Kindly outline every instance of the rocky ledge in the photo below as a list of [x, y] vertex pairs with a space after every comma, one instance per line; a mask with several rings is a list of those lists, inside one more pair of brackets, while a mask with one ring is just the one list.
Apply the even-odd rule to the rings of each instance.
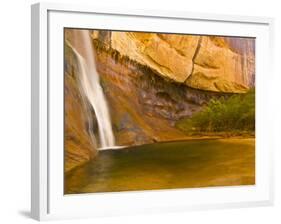
[[188, 86], [196, 89], [220, 92], [241, 93], [245, 92], [254, 85], [255, 62], [254, 51], [254, 42], [250, 38], [202, 36], [152, 33], [136, 32], [95, 31], [94, 30], [91, 36], [109, 47], [119, 52], [121, 55], [126, 56], [132, 60], [149, 67], [161, 76], [178, 83], [182, 83]]

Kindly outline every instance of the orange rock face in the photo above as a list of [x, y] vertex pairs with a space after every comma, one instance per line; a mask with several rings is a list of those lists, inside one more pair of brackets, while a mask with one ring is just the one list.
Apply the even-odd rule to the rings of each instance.
[[[172, 39], [166, 42], [167, 36], [161, 36], [156, 34], [144, 33], [111, 32], [111, 47], [116, 50], [122, 55], [125, 55], [141, 64], [145, 65], [151, 68], [164, 77], [173, 80], [177, 82], [184, 82], [191, 73], [192, 69], [192, 53], [187, 53], [186, 50], [187, 45], [195, 52], [196, 42], [194, 38], [192, 41], [182, 41], [180, 36], [176, 37], [176, 35], [172, 41]], [[176, 43], [176, 47], [171, 46], [172, 42], [173, 41]], [[181, 51], [177, 50], [181, 48], [181, 41], [183, 47]], [[183, 54], [184, 51], [187, 54]]]
[[[116, 50], [122, 55], [126, 56], [135, 61], [141, 64], [149, 67], [155, 71], [161, 76], [175, 82], [184, 83], [190, 87], [205, 90], [220, 92], [241, 93], [246, 91], [253, 86], [255, 72], [254, 39], [248, 38], [222, 37], [187, 35], [146, 33], [138, 32], [110, 32], [110, 47]], [[99, 34], [95, 32], [94, 38], [98, 38]]]
[[76, 60], [69, 46], [65, 45], [65, 60], [64, 83], [64, 142], [65, 172], [66, 172], [90, 160], [97, 153], [88, 132], [88, 121], [86, 116], [87, 114], [86, 109], [83, 104], [83, 100], [77, 84], [77, 75], [78, 69]]

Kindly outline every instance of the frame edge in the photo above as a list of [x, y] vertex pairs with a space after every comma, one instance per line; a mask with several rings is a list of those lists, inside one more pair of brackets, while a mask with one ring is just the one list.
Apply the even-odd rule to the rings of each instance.
[[[177, 18], [192, 18], [197, 19], [201, 16], [201, 20], [206, 20], [209, 16], [211, 20], [228, 21], [238, 22], [239, 15], [225, 15], [176, 11], [175, 12], [174, 17], [172, 11], [144, 10], [130, 10], [126, 12], [120, 9], [115, 11], [101, 8], [94, 9], [93, 7], [84, 7], [77, 5], [67, 5], [55, 3], [38, 3], [31, 5], [31, 164], [31, 217], [37, 220], [45, 220], [49, 219], [48, 214], [49, 214], [48, 201], [47, 160], [45, 148], [42, 147], [47, 139], [47, 136], [42, 136], [47, 133], [42, 133], [42, 128], [46, 128], [44, 115], [48, 112], [42, 112], [43, 109], [42, 104], [47, 103], [42, 101], [42, 94], [45, 98], [45, 91], [47, 88], [47, 82], [43, 83], [47, 78], [42, 71], [47, 68], [47, 34], [48, 36], [47, 14], [48, 10], [63, 11], [75, 11], [111, 14], [142, 16]], [[274, 41], [274, 34], [275, 22], [274, 18], [268, 17], [259, 17], [241, 16], [241, 21], [244, 22], [254, 21], [254, 23], [260, 23], [268, 25], [270, 30], [269, 35], [271, 43], [270, 56], [274, 59], [273, 51]], [[268, 200], [258, 202], [253, 206], [272, 206], [274, 203], [274, 174], [270, 173], [270, 190]], [[273, 67], [275, 62], [273, 60], [271, 70], [275, 76]], [[273, 156], [275, 150], [271, 150], [271, 159]], [[271, 171], [274, 172], [273, 163]], [[230, 206], [228, 207], [235, 207], [235, 205]], [[212, 208], [216, 208], [215, 204]], [[43, 84], [45, 86], [42, 90]], [[239, 207], [244, 207], [240, 205]]]
[[48, 175], [47, 170], [48, 170], [47, 151], [48, 147], [47, 136], [48, 131], [47, 126], [48, 117], [47, 116], [47, 103], [48, 99], [47, 84], [47, 37], [48, 33], [47, 18], [47, 13], [48, 9], [45, 4], [39, 3], [31, 5], [31, 217], [39, 221], [41, 220], [45, 220], [48, 214], [48, 183], [47, 179]]
[[40, 4], [38, 3], [31, 6], [31, 217], [39, 221], [40, 215], [40, 192], [39, 187], [40, 183], [39, 168], [39, 123], [39, 62], [39, 48], [40, 44], [39, 39], [39, 28], [40, 8]]

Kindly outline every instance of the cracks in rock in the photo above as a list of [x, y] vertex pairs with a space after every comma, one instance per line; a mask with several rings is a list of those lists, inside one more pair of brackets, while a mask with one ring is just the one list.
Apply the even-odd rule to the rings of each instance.
[[192, 60], [194, 64], [195, 57], [196, 58], [198, 53], [201, 46], [202, 40], [202, 36], [200, 36], [198, 42], [197, 47], [194, 54]]
[[184, 57], [187, 56], [185, 54], [176, 48], [171, 45], [161, 34], [157, 34], [158, 38], [162, 40], [169, 45], [170, 48], [175, 50], [178, 54]]
[[[154, 58], [152, 58], [149, 54], [145, 55], [155, 64], [159, 67], [163, 69], [165, 69], [170, 73], [172, 73], [172, 70], [168, 67], [159, 63], [160, 62], [155, 61]], [[158, 72], [162, 77], [163, 75]]]
[[198, 42], [196, 49], [192, 58], [192, 67], [191, 71], [189, 75], [184, 82], [184, 83], [192, 76], [194, 69], [195, 60], [201, 47], [202, 39], [204, 37], [200, 36]]

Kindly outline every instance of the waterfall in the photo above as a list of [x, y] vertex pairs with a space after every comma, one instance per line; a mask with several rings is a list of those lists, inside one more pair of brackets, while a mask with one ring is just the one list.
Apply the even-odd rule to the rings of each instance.
[[[115, 141], [113, 132], [111, 124], [111, 121], [106, 99], [102, 88], [100, 84], [99, 75], [97, 71], [95, 62], [94, 49], [91, 42], [90, 34], [88, 30], [80, 30], [79, 33], [81, 37], [80, 42], [83, 48], [83, 57], [72, 47], [73, 50], [77, 57], [78, 62], [80, 69], [78, 77], [81, 91], [94, 111], [97, 119], [98, 128], [99, 130], [100, 150], [108, 148], [115, 148]], [[95, 138], [94, 135], [90, 134], [91, 138]], [[91, 120], [88, 122], [93, 122], [92, 118], [90, 115]], [[91, 139], [94, 141], [96, 139]], [[92, 124], [89, 125], [92, 126]]]

